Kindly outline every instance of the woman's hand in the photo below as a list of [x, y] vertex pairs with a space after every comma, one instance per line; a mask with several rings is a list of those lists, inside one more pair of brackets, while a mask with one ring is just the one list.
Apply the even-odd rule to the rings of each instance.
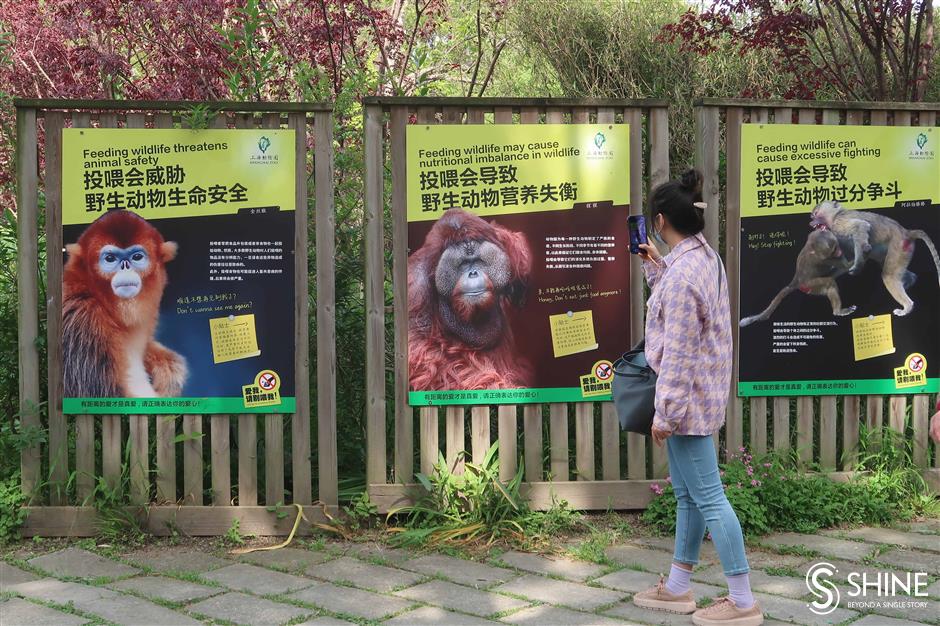
[[668, 437], [672, 435], [671, 431], [664, 430], [653, 426], [651, 432], [652, 437], [654, 442], [658, 447], [662, 447]]
[[643, 260], [652, 262], [658, 265], [661, 263], [661, 256], [657, 248], [654, 245], [648, 244], [639, 244], [639, 257]]

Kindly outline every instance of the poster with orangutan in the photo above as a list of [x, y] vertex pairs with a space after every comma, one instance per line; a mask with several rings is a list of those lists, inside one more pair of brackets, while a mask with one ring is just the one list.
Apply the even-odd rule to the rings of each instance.
[[113, 414], [294, 412], [294, 262], [295, 144], [294, 130], [214, 130], [69, 128], [63, 131], [62, 203], [64, 262], [62, 293], [62, 381], [64, 414]]
[[609, 399], [613, 363], [628, 346], [629, 340], [629, 129], [626, 124], [543, 124], [535, 125], [412, 125], [407, 128], [408, 312], [409, 403], [414, 406], [431, 405], [561, 402]]

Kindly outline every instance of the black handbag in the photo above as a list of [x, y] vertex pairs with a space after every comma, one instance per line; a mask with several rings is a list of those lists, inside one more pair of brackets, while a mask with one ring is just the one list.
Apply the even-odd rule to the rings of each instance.
[[[614, 363], [614, 376], [611, 387], [612, 398], [622, 430], [651, 436], [652, 425], [655, 411], [655, 391], [658, 375], [649, 365], [645, 355], [645, 340], [641, 340], [634, 348], [624, 354]], [[719, 296], [721, 291], [721, 283], [724, 268], [718, 255], [719, 272], [718, 277]]]
[[641, 340], [637, 346], [622, 355], [614, 365], [614, 377], [611, 388], [612, 397], [619, 420], [621, 429], [650, 436], [655, 409], [654, 405], [657, 374], [648, 364], [645, 355], [645, 340]]

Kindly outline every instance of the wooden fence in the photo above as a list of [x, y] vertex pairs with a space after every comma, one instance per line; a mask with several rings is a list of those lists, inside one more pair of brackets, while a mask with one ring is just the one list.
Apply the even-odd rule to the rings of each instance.
[[[669, 179], [668, 107], [664, 100], [471, 99], [377, 98], [365, 100], [366, 201], [367, 427], [367, 480], [370, 497], [383, 512], [406, 500], [413, 486], [416, 460], [421, 473], [429, 473], [442, 449], [449, 465], [457, 464], [465, 449], [469, 458], [479, 462], [491, 444], [491, 424], [495, 424], [500, 448], [500, 474], [505, 480], [516, 474], [518, 449], [521, 442], [525, 476], [524, 489], [534, 507], [548, 508], [556, 498], [578, 509], [641, 508], [649, 501], [651, 481], [667, 474], [666, 454], [641, 435], [621, 435], [611, 402], [560, 403], [522, 406], [520, 439], [520, 407], [515, 405], [413, 409], [407, 402], [407, 304], [406, 127], [411, 118], [422, 124], [606, 123], [630, 125], [630, 211], [640, 213], [649, 186]], [[638, 264], [633, 264], [631, 279], [631, 309], [627, 314], [633, 342], [642, 336], [644, 325], [643, 278]], [[394, 395], [386, 399], [385, 281], [390, 280], [392, 288]], [[384, 173], [387, 161], [391, 171], [391, 226], [384, 225]], [[391, 275], [386, 275], [385, 252], [387, 233], [391, 239], [392, 260]], [[388, 430], [386, 420], [387, 403], [391, 403], [394, 426]], [[543, 458], [543, 439], [550, 441], [548, 458]], [[568, 449], [573, 429], [575, 447]], [[415, 455], [415, 436], [420, 450]]]
[[[754, 452], [766, 452], [770, 441], [774, 450], [795, 449], [801, 461], [818, 463], [822, 470], [835, 473], [850, 472], [856, 465], [861, 423], [876, 431], [886, 427], [913, 439], [913, 460], [935, 492], [940, 490], [940, 455], [928, 438], [928, 421], [933, 403], [928, 395], [864, 396], [846, 396], [750, 398], [746, 400], [732, 396], [727, 415], [724, 438], [729, 449], [736, 449], [745, 443], [745, 421], [749, 427], [747, 443]], [[704, 99], [695, 106], [696, 164], [703, 172], [705, 201], [711, 206], [724, 206], [726, 219], [724, 233], [720, 232], [719, 212], [707, 212], [706, 235], [713, 246], [724, 245], [732, 308], [732, 320], [739, 320], [738, 300], [739, 252], [741, 226], [740, 183], [741, 153], [741, 125], [745, 123], [854, 125], [937, 126], [940, 107], [937, 103], [858, 103]], [[721, 188], [720, 153], [725, 155], [724, 196]], [[736, 336], [734, 360], [737, 373], [738, 353]]]
[[[407, 319], [406, 126], [412, 120], [422, 124], [521, 124], [594, 122], [631, 124], [631, 213], [641, 212], [648, 190], [669, 177], [668, 105], [662, 101], [638, 100], [368, 98], [365, 103], [366, 183], [367, 423], [367, 479], [370, 496], [383, 512], [409, 501], [415, 493], [415, 463], [422, 473], [430, 473], [441, 449], [449, 465], [459, 468], [462, 454], [478, 462], [493, 442], [492, 424], [500, 447], [500, 473], [504, 480], [515, 474], [520, 446], [525, 468], [524, 489], [534, 507], [545, 508], [560, 499], [579, 509], [632, 509], [645, 507], [651, 497], [651, 485], [669, 473], [664, 452], [642, 436], [621, 433], [610, 402], [488, 407], [410, 407], [407, 403]], [[725, 427], [714, 438], [723, 458], [747, 442], [753, 451], [796, 450], [802, 462], [814, 462], [836, 479], [845, 479], [855, 467], [861, 422], [876, 429], [885, 425], [914, 438], [914, 459], [933, 488], [940, 490], [936, 452], [931, 451], [927, 435], [929, 396], [847, 397], [752, 398], [746, 403], [735, 395], [733, 382]], [[737, 329], [740, 222], [740, 126], [744, 122], [937, 125], [937, 105], [906, 105], [707, 100], [695, 106], [696, 166], [703, 172], [705, 201], [725, 211], [707, 211], [706, 237], [715, 248], [724, 250], [732, 300], [734, 325]], [[631, 277], [630, 341], [642, 338], [645, 310], [642, 273], [634, 262]], [[386, 398], [386, 280], [392, 285], [394, 395]], [[383, 223], [385, 212], [384, 168], [391, 169], [390, 226]], [[386, 237], [391, 239], [392, 264], [390, 276], [385, 267]], [[394, 417], [391, 429], [386, 422], [386, 414]], [[724, 233], [720, 214], [726, 214]], [[723, 153], [725, 172], [720, 171]]]
[[[224, 533], [237, 518], [242, 532], [261, 534], [287, 533], [294, 518], [277, 515], [274, 504], [303, 504], [309, 520], [321, 519], [324, 511], [337, 505], [335, 370], [333, 161], [332, 146], [332, 105], [316, 103], [211, 103], [211, 128], [290, 128], [296, 130], [295, 304], [296, 360], [296, 412], [289, 415], [73, 415], [62, 414], [61, 306], [62, 302], [62, 129], [66, 127], [172, 128], [199, 103], [191, 102], [17, 100], [16, 105], [17, 140], [16, 155], [18, 239], [19, 341], [21, 424], [25, 432], [48, 429], [47, 444], [30, 446], [21, 453], [22, 489], [30, 500], [23, 535], [93, 535], [96, 530], [96, 483], [99, 476], [114, 490], [127, 483], [129, 509], [151, 534], [215, 535]], [[311, 452], [308, 329], [308, 147], [311, 143], [315, 197], [317, 337], [317, 449]], [[39, 271], [39, 187], [45, 192], [46, 340], [48, 348], [46, 398], [41, 397]], [[314, 506], [312, 459], [317, 459], [318, 501]], [[289, 424], [291, 449], [284, 453], [285, 421]], [[293, 484], [285, 485], [285, 464], [290, 463]], [[204, 485], [205, 463], [210, 463], [211, 486]], [[69, 457], [69, 441], [74, 439], [74, 458]], [[44, 151], [44, 171], [40, 172], [40, 150]], [[182, 472], [177, 476], [177, 459], [182, 456]], [[39, 145], [39, 132], [44, 132], [44, 145]]]

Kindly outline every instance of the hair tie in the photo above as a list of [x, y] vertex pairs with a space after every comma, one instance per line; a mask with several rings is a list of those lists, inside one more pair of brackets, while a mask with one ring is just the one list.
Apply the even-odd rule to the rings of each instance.
[[705, 210], [707, 209], [707, 203], [703, 202], [695, 202], [694, 201], [693, 206], [700, 209], [704, 211]]

